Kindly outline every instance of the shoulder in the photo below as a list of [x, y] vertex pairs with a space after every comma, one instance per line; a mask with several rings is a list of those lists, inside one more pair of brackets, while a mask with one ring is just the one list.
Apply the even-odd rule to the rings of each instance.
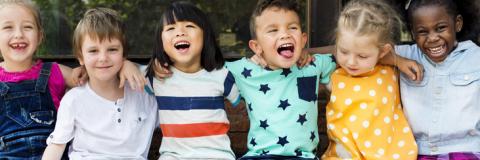
[[65, 94], [61, 100], [61, 104], [70, 103], [81, 102], [84, 100], [92, 100], [91, 95], [88, 91], [85, 84], [81, 86], [75, 87], [71, 89], [67, 92]]
[[255, 64], [252, 62], [247, 58], [242, 58], [242, 59], [230, 62], [226, 62], [225, 67], [226, 68], [230, 71], [235, 74], [236, 73], [240, 73], [242, 72], [244, 68], [262, 68], [259, 65]]

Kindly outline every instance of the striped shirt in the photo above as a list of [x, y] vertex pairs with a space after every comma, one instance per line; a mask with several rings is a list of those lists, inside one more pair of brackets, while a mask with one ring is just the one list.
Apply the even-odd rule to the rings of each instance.
[[191, 158], [200, 159], [235, 159], [234, 154], [230, 147], [230, 141], [227, 135], [230, 125], [224, 107], [224, 98], [228, 99], [234, 106], [238, 104], [240, 100], [238, 88], [236, 88], [234, 79], [230, 72], [224, 68], [209, 72], [203, 69], [195, 73], [185, 73], [171, 67], [173, 74], [170, 78], [160, 81], [156, 79], [153, 80], [153, 86], [158, 105], [159, 113], [159, 121], [163, 136], [160, 152], [160, 159], [187, 159]]

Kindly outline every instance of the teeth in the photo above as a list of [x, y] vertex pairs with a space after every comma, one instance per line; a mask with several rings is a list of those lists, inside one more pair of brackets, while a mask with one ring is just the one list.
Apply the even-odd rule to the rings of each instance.
[[187, 42], [179, 42], [175, 44], [175, 46], [184, 45], [189, 45], [189, 43]]
[[294, 45], [290, 43], [289, 43], [285, 44], [283, 44], [279, 47], [290, 47]]
[[22, 47], [26, 47], [26, 44], [22, 43], [20, 44], [12, 44], [12, 47], [17, 48]]
[[439, 54], [443, 52], [444, 47], [443, 46], [439, 46], [441, 47], [429, 48], [429, 50], [434, 54]]

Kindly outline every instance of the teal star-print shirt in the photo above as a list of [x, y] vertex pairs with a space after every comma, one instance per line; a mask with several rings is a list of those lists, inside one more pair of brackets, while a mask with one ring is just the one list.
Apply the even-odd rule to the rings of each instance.
[[302, 68], [295, 66], [285, 69], [281, 69], [273, 70], [256, 65], [246, 58], [233, 62], [228, 62], [226, 66], [234, 76], [235, 82], [240, 91], [241, 95], [245, 100], [250, 122], [250, 127], [248, 135], [248, 151], [245, 156], [279, 155], [284, 156], [296, 156], [306, 158], [315, 158], [314, 151], [318, 143], [318, 128], [317, 123], [318, 112], [317, 108], [318, 88], [317, 84], [321, 83], [325, 84], [330, 82], [330, 74], [335, 70], [336, 66], [332, 56], [328, 54], [326, 55], [314, 55], [315, 61]]

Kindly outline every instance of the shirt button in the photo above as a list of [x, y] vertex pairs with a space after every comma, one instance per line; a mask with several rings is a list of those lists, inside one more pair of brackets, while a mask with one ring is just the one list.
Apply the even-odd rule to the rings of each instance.
[[138, 120], [141, 121], [142, 121], [141, 117], [138, 117]]
[[467, 75], [465, 75], [464, 78], [464, 80], [469, 80], [471, 78]]
[[121, 119], [118, 119], [117, 122], [120, 123], [121, 123]]
[[119, 108], [116, 109], [118, 110], [116, 111], [121, 112], [121, 109]]
[[438, 147], [434, 146], [432, 146], [431, 149], [432, 152], [437, 152], [438, 151]]

